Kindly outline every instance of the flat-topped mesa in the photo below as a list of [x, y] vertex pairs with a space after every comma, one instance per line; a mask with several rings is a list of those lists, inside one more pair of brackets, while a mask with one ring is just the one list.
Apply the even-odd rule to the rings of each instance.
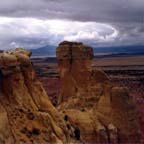
[[23, 143], [31, 144], [36, 143], [34, 144], [57, 143], [62, 143], [67, 141], [68, 135], [67, 129], [62, 117], [56, 109], [51, 103], [41, 83], [37, 80], [35, 72], [32, 64], [30, 58], [31, 52], [22, 48], [18, 48], [14, 50], [4, 51], [0, 53], [0, 144], [25, 144]]

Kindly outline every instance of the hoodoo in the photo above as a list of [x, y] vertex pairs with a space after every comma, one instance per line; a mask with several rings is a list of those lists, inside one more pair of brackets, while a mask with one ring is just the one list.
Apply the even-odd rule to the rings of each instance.
[[138, 120], [137, 119], [137, 113], [134, 105], [129, 95], [127, 88], [121, 87], [117, 87], [112, 84], [106, 74], [100, 70], [92, 69], [91, 65], [93, 54], [92, 48], [81, 43], [64, 41], [58, 46], [57, 51], [57, 57], [59, 69], [59, 72], [62, 84], [61, 92], [59, 96], [59, 105], [58, 107], [68, 118], [67, 122], [69, 122], [75, 130], [79, 129], [80, 141], [88, 143], [96, 143], [94, 142], [103, 143], [139, 143], [140, 141]]

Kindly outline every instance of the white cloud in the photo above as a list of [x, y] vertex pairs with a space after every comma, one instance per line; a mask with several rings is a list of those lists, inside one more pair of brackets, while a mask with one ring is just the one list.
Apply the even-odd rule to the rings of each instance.
[[20, 47], [18, 43], [14, 42], [11, 42], [10, 45], [12, 47]]
[[9, 48], [17, 46], [23, 46], [29, 48], [35, 48], [40, 46], [43, 45], [49, 44], [56, 45], [60, 42], [64, 40], [75, 41], [82, 41], [90, 43], [95, 43], [110, 42], [114, 40], [118, 36], [118, 32], [114, 27], [109, 24], [98, 23], [94, 22], [80, 22], [76, 21], [60, 20], [45, 20], [33, 18], [14, 18], [0, 17], [0, 43], [1, 49], [10, 47]]

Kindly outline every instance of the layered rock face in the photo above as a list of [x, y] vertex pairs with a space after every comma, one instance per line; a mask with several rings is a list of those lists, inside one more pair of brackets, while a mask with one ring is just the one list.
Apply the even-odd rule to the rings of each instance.
[[93, 55], [93, 51], [91, 47], [84, 45], [81, 43], [72, 42], [68, 42], [64, 41], [58, 46], [57, 51], [57, 61], [58, 59], [59, 72], [62, 84], [61, 92], [59, 98], [58, 109], [63, 112], [67, 125], [70, 131], [73, 131], [73, 136], [81, 142], [92, 143], [128, 143], [140, 143], [139, 127], [137, 117], [137, 113], [134, 104], [129, 96], [127, 88], [119, 87], [114, 86], [104, 72], [91, 68], [91, 63]]
[[0, 144], [36, 144], [59, 143], [63, 143], [68, 141], [68, 132], [66, 126], [62, 117], [51, 103], [47, 95], [40, 82], [37, 80], [36, 75], [31, 62], [30, 59], [31, 52], [25, 50], [20, 48], [19, 49], [6, 51], [0, 53]]

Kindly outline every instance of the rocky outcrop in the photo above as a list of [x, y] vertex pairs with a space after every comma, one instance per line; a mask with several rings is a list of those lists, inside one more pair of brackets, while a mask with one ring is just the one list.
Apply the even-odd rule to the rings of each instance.
[[139, 127], [137, 117], [137, 113], [134, 104], [129, 96], [127, 88], [119, 87], [114, 86], [110, 81], [106, 74], [100, 70], [92, 69], [91, 65], [93, 54], [92, 48], [81, 43], [63, 41], [58, 47], [57, 50], [57, 57], [60, 77], [62, 84], [61, 92], [59, 98], [58, 109], [63, 112], [65, 119], [70, 131], [74, 133], [70, 135], [82, 142], [91, 143], [114, 143], [112, 144], [121, 143], [140, 143]]
[[[91, 69], [91, 62], [93, 55], [93, 49], [90, 47], [86, 46], [81, 43], [76, 43], [66, 42], [62, 42], [57, 49], [57, 55], [59, 70], [60, 75], [62, 83], [61, 93], [60, 94], [59, 99], [59, 103], [65, 102], [69, 100], [69, 98], [76, 98], [81, 97], [81, 99], [85, 99], [86, 101], [86, 98], [92, 100], [92, 96], [96, 102], [101, 92], [101, 86], [97, 86], [102, 84], [109, 79], [107, 77], [103, 72], [99, 71], [96, 71]], [[91, 97], [88, 97], [88, 95], [91, 95]], [[91, 106], [90, 104], [89, 102], [89, 106]], [[88, 105], [88, 100], [87, 103]]]
[[31, 52], [20, 48], [14, 50], [4, 51], [0, 51], [0, 144], [27, 144], [70, 143], [110, 143], [114, 144], [121, 143], [140, 143], [138, 120], [137, 122], [137, 113], [134, 104], [129, 96], [127, 88], [117, 87], [112, 84], [106, 74], [100, 70], [92, 69], [91, 65], [93, 54], [92, 48], [81, 43], [71, 42], [62, 42], [57, 49], [57, 56], [59, 68], [59, 72], [62, 84], [61, 92], [60, 93], [58, 107], [56, 108], [52, 105], [43, 87], [36, 77], [36, 74], [34, 70], [33, 65], [30, 59]]
[[59, 143], [63, 143], [68, 141], [68, 133], [66, 125], [61, 115], [51, 103], [47, 95], [40, 82], [38, 81], [30, 59], [31, 52], [20, 48], [14, 50], [4, 51], [0, 53], [0, 144], [31, 144], [35, 143], [36, 144]]

